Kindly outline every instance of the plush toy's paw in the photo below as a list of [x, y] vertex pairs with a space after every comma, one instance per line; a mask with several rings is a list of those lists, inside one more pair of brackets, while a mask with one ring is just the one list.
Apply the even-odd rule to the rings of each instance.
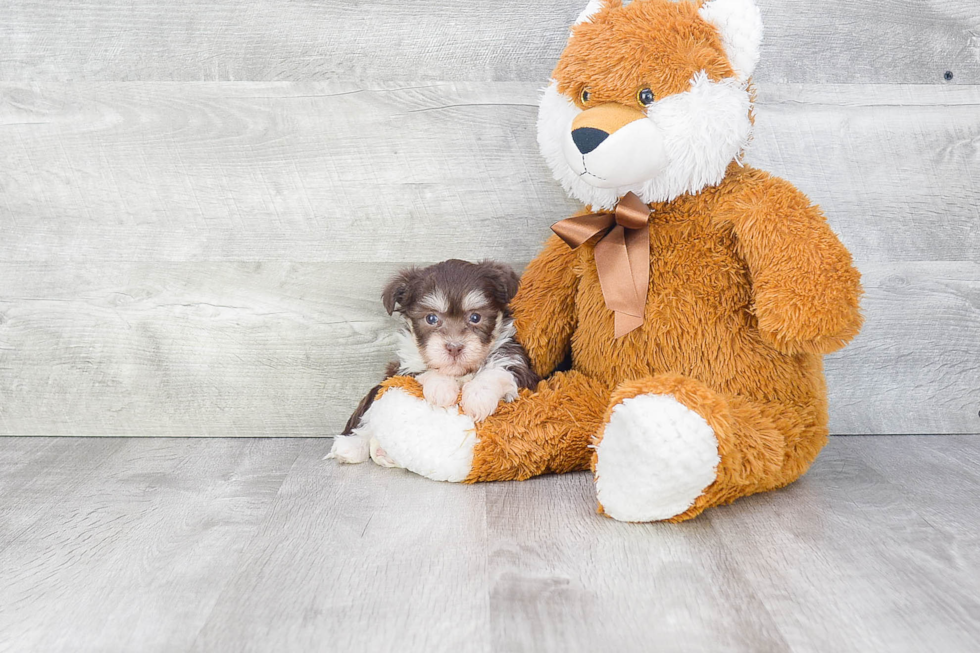
[[462, 391], [461, 407], [464, 413], [472, 417], [475, 422], [482, 421], [492, 414], [501, 400], [512, 401], [519, 395], [517, 385], [512, 374], [503, 370], [488, 370], [478, 374], [475, 378], [464, 385]]
[[371, 407], [371, 423], [372, 433], [389, 458], [410, 471], [434, 480], [458, 482], [465, 480], [470, 473], [476, 441], [475, 426], [472, 418], [459, 412], [456, 407], [446, 408], [436, 407], [398, 387], [391, 387]]
[[389, 457], [376, 438], [371, 438], [369, 447], [370, 451], [370, 457], [377, 465], [388, 468], [398, 467], [398, 465]]
[[448, 407], [456, 405], [460, 390], [458, 382], [453, 378], [434, 372], [427, 372], [417, 377], [423, 387], [423, 395], [428, 402], [436, 406], [443, 407]]
[[615, 406], [596, 446], [595, 477], [598, 499], [603, 512], [620, 521], [643, 522], [667, 519], [685, 512], [716, 478], [716, 470], [719, 463], [718, 442], [713, 430], [702, 417], [669, 395], [642, 394], [628, 399]]
[[335, 459], [342, 463], [356, 464], [365, 462], [369, 456], [369, 443], [368, 438], [363, 436], [354, 434], [355, 435], [338, 435], [333, 438], [333, 444], [330, 451], [323, 459]]

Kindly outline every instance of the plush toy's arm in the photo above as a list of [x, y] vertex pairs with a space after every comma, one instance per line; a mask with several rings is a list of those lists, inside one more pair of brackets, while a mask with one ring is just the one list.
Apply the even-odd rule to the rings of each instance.
[[575, 306], [578, 278], [575, 268], [577, 256], [571, 248], [556, 236], [552, 236], [546, 243], [544, 249], [527, 267], [522, 275], [518, 292], [511, 303], [516, 329], [516, 336], [527, 352], [535, 372], [542, 377], [549, 375], [562, 360], [567, 352], [576, 322]]
[[761, 335], [771, 346], [784, 353], [829, 353], [842, 347], [858, 333], [862, 324], [859, 301], [861, 295], [860, 274], [853, 266], [850, 254], [830, 228], [821, 210], [789, 182], [761, 174], [727, 205], [726, 217], [733, 225], [740, 253], [748, 265], [752, 280], [755, 310]]

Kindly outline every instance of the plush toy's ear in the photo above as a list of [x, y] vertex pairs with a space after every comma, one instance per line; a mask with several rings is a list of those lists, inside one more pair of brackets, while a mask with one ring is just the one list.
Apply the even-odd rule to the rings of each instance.
[[577, 25], [585, 22], [589, 22], [594, 15], [604, 8], [611, 7], [618, 7], [622, 4], [621, 0], [589, 0], [589, 1], [585, 9], [579, 15], [575, 23]]
[[744, 82], [751, 76], [758, 62], [763, 33], [761, 13], [753, 0], [711, 0], [702, 5], [699, 12], [702, 18], [714, 26], [720, 33], [725, 51], [738, 79]]
[[410, 268], [401, 271], [394, 277], [389, 282], [384, 289], [382, 295], [382, 300], [385, 308], [388, 314], [392, 315], [398, 305], [404, 305], [408, 292], [415, 281], [418, 277], [418, 270], [414, 268]]
[[481, 271], [489, 284], [495, 300], [502, 305], [508, 304], [517, 292], [519, 284], [519, 277], [509, 265], [490, 261], [480, 262]]

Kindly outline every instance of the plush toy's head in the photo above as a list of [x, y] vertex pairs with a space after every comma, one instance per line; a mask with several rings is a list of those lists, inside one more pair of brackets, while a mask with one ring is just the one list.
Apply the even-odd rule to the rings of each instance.
[[757, 63], [762, 35], [761, 15], [752, 0], [713, 0], [707, 1], [635, 0], [624, 7], [619, 0], [591, 0], [576, 23], [541, 103], [538, 122], [538, 143], [556, 178], [572, 196], [596, 209], [611, 209], [624, 194], [633, 191], [646, 203], [666, 201], [720, 182], [730, 164], [747, 145], [752, 129], [749, 79]]

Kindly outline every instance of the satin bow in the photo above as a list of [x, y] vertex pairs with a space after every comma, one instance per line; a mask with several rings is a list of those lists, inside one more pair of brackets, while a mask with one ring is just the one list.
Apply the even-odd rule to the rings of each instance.
[[554, 224], [551, 229], [573, 250], [601, 232], [605, 233], [596, 245], [594, 254], [601, 288], [606, 307], [614, 312], [615, 318], [614, 338], [619, 338], [642, 325], [649, 277], [649, 219], [652, 209], [631, 191], [621, 199], [614, 210], [569, 217]]

